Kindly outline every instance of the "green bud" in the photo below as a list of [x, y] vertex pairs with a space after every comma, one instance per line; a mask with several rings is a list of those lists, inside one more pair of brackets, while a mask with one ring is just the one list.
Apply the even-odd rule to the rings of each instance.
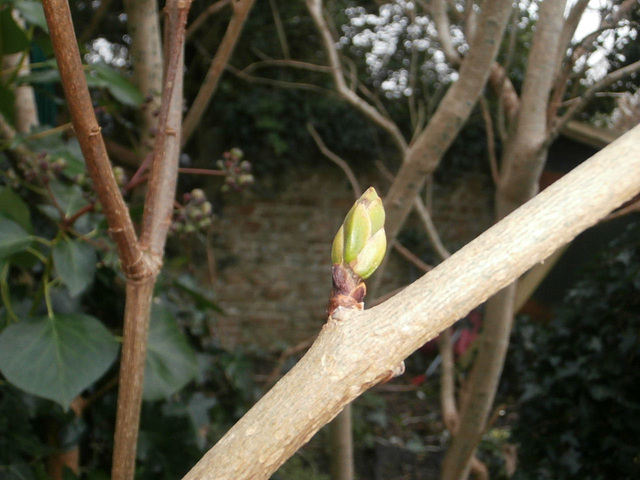
[[386, 251], [386, 237], [384, 229], [385, 212], [383, 205], [374, 188], [370, 187], [355, 203], [347, 215], [334, 240], [332, 248], [332, 260], [334, 264], [347, 264], [351, 270], [363, 279], [369, 278], [381, 263]]

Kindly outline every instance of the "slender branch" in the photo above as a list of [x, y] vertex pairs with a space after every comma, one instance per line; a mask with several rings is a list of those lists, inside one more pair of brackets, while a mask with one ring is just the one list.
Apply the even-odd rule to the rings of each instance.
[[170, 225], [174, 202], [166, 200], [174, 198], [176, 186], [179, 161], [181, 123], [183, 99], [182, 93], [183, 75], [182, 67], [185, 27], [191, 0], [173, 0], [167, 4], [167, 10], [169, 30], [167, 50], [169, 55], [166, 77], [163, 86], [161, 106], [158, 121], [158, 132], [154, 145], [149, 184], [145, 204], [140, 242], [142, 248], [149, 251], [153, 261], [161, 263], [167, 234]]
[[450, 32], [450, 25], [447, 10], [447, 5], [446, 0], [432, 0], [431, 9], [432, 18], [436, 27], [439, 40], [442, 46], [442, 50], [450, 64], [454, 66], [459, 65], [462, 60], [458, 52], [453, 45]]
[[192, 22], [190, 24], [186, 32], [186, 36], [188, 39], [202, 26], [203, 26], [210, 16], [215, 14], [231, 3], [231, 0], [219, 0], [210, 5]]
[[444, 245], [439, 235], [429, 212], [420, 197], [416, 197], [415, 200], [414, 206], [421, 219], [430, 242], [438, 256], [443, 260], [445, 260], [451, 256], [451, 254]]
[[128, 278], [138, 278], [153, 274], [154, 268], [143, 255], [138, 245], [135, 231], [126, 205], [121, 195], [108, 158], [100, 127], [97, 123], [83, 70], [67, 0], [44, 0], [43, 5], [58, 66], [74, 129], [97, 193], [109, 225], [111, 233], [116, 244], [124, 273]]
[[276, 0], [269, 0], [279, 41], [281, 46], [282, 51], [284, 59], [289, 59], [290, 57], [289, 49], [284, 28], [282, 22], [279, 10], [277, 5]]
[[495, 185], [499, 185], [499, 174], [498, 163], [495, 150], [495, 137], [491, 115], [488, 105], [484, 97], [480, 99], [480, 103], [483, 120], [485, 125], [487, 142], [487, 150], [492, 178]]
[[275, 66], [280, 67], [288, 67], [297, 68], [305, 70], [314, 71], [325, 73], [331, 73], [331, 68], [323, 65], [319, 65], [308, 62], [286, 59], [287, 60], [279, 59], [267, 59], [252, 63], [240, 71], [241, 72], [247, 74], [264, 67], [271, 67]]
[[393, 246], [394, 249], [399, 253], [407, 260], [419, 269], [424, 273], [427, 273], [435, 267], [424, 262], [407, 248], [395, 239]]
[[640, 60], [612, 72], [586, 90], [576, 101], [572, 102], [564, 114], [555, 120], [549, 132], [547, 139], [547, 144], [554, 140], [562, 129], [576, 114], [580, 112], [597, 93], [610, 85], [640, 70]]
[[402, 154], [406, 150], [407, 146], [406, 140], [396, 125], [388, 118], [383, 115], [349, 88], [346, 83], [343, 70], [331, 31], [330, 27], [323, 14], [322, 4], [322, 0], [305, 0], [307, 7], [316, 26], [321, 36], [323, 45], [328, 57], [336, 89], [342, 98], [353, 106], [369, 119], [388, 133]]
[[298, 82], [292, 82], [250, 75], [243, 72], [243, 70], [239, 70], [229, 64], [225, 68], [238, 77], [248, 82], [272, 86], [280, 88], [286, 88], [309, 91], [318, 93], [329, 96], [337, 95], [335, 92], [316, 85]]
[[359, 312], [349, 312], [339, 319], [330, 318], [305, 356], [193, 467], [183, 480], [266, 479], [288, 458], [348, 403], [387, 376], [398, 363], [480, 303], [499, 290], [640, 191], [640, 158], [636, 153], [640, 137], [640, 127], [636, 127], [564, 177], [453, 255], [445, 262], [381, 305]]
[[342, 169], [349, 181], [353, 190], [356, 199], [360, 197], [362, 193], [361, 187], [354, 173], [346, 161], [345, 161], [333, 152], [327, 147], [315, 128], [312, 123], [308, 122], [307, 125], [307, 129], [318, 147], [323, 154]]
[[225, 67], [234, 49], [246, 20], [255, 0], [237, 0], [232, 3], [234, 11], [222, 41], [217, 50], [208, 70], [204, 80], [184, 120], [181, 144], [186, 144], [200, 121], [212, 98]]

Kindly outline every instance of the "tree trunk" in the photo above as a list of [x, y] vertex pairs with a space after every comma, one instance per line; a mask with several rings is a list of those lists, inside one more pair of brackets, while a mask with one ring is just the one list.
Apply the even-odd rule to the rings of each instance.
[[[539, 177], [545, 163], [547, 152], [547, 107], [557, 64], [556, 58], [548, 52], [557, 52], [564, 24], [565, 0], [544, 0], [540, 7], [539, 19], [530, 52], [516, 129], [512, 137], [508, 139], [502, 161], [502, 172], [496, 195], [496, 216], [499, 221], [537, 193]], [[513, 321], [515, 296], [517, 287], [515, 282], [487, 301], [482, 337], [470, 379], [467, 402], [462, 413], [459, 429], [454, 437], [443, 462], [441, 479], [446, 480], [462, 480], [467, 477], [472, 456], [484, 432], [503, 368]]]

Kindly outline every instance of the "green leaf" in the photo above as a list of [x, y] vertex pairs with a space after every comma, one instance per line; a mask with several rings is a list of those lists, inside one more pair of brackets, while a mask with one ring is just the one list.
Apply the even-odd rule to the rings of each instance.
[[167, 309], [159, 305], [153, 305], [152, 316], [150, 327], [144, 379], [144, 392], [143, 396], [145, 400], [157, 400], [166, 398], [182, 388], [195, 377], [197, 368], [196, 356], [171, 314]]
[[93, 248], [85, 242], [78, 240], [73, 240], [65, 238], [57, 242], [54, 246], [52, 251], [54, 264], [57, 274], [69, 290], [70, 295], [74, 297], [80, 294], [92, 283], [96, 268], [97, 256]]
[[12, 8], [4, 8], [0, 10], [0, 55], [8, 55], [24, 51], [29, 47], [30, 43], [23, 29], [17, 24], [12, 15]]
[[139, 106], [143, 101], [143, 95], [130, 81], [125, 78], [117, 71], [111, 67], [103, 63], [98, 63], [90, 65], [90, 72], [87, 76], [87, 81], [90, 86], [94, 86], [107, 88], [116, 99], [124, 104], [132, 106]]
[[72, 314], [30, 318], [8, 326], [0, 335], [0, 371], [12, 384], [29, 393], [55, 401], [66, 409], [74, 398], [106, 372], [116, 358], [119, 345], [111, 334], [96, 318], [81, 314]]
[[58, 204], [64, 212], [65, 216], [71, 216], [88, 203], [84, 196], [81, 188], [77, 185], [68, 185], [64, 183], [56, 181], [52, 181], [50, 184], [53, 194]]
[[0, 215], [1, 215], [15, 222], [28, 232], [32, 232], [33, 228], [31, 223], [30, 212], [28, 207], [21, 197], [8, 187], [0, 188]]
[[27, 0], [16, 0], [14, 3], [14, 7], [19, 11], [28, 23], [35, 25], [41, 28], [46, 32], [48, 32], [48, 28], [41, 1]]
[[191, 297], [194, 302], [197, 309], [202, 310], [208, 309], [224, 315], [223, 309], [210, 299], [202, 292], [201, 292], [196, 280], [190, 275], [183, 275], [178, 278], [174, 278], [175, 286]]
[[32, 237], [19, 225], [13, 221], [3, 217], [0, 217], [0, 258], [5, 258], [15, 253], [25, 250], [32, 243]]

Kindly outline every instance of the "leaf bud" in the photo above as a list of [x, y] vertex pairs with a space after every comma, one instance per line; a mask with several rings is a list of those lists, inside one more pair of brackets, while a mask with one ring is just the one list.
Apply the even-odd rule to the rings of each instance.
[[384, 229], [385, 213], [382, 201], [377, 194], [374, 188], [370, 187], [355, 203], [347, 215], [334, 240], [332, 247], [332, 260], [334, 264], [344, 264], [349, 266], [352, 271], [362, 279], [366, 279], [371, 276], [380, 264], [386, 252], [386, 237]]

